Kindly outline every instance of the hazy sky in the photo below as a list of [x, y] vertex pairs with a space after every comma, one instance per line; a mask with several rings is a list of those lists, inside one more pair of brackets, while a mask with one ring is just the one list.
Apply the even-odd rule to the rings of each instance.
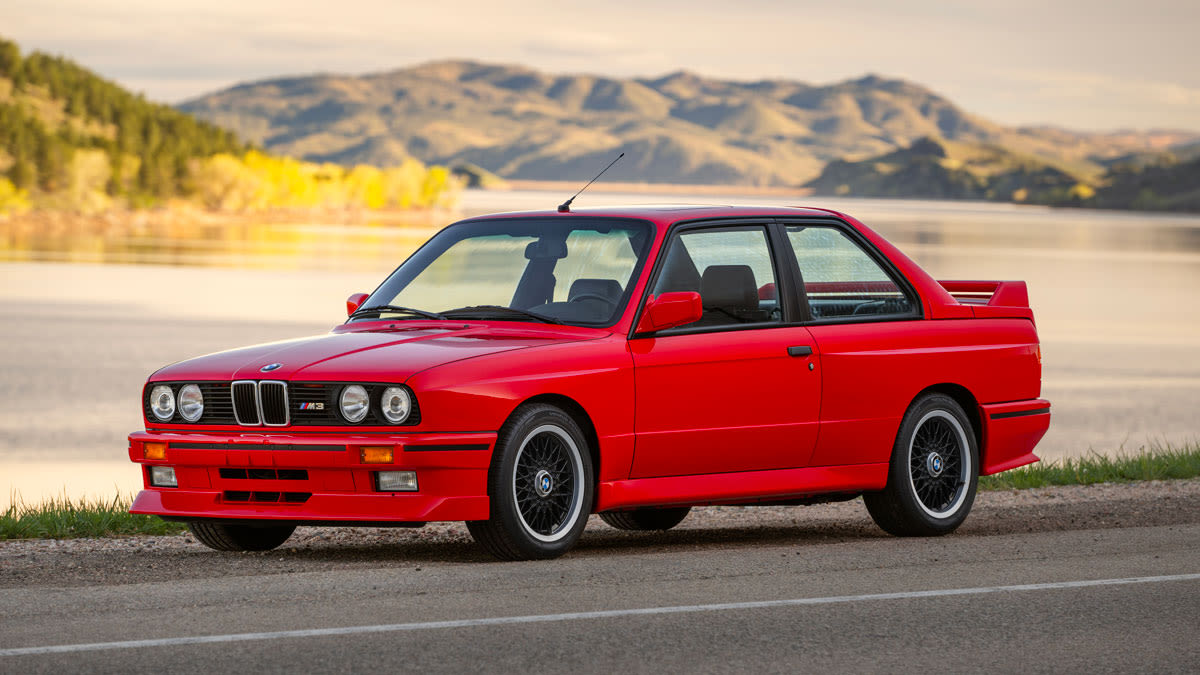
[[1200, 128], [1200, 0], [906, 0], [777, 1], [767, 0], [424, 0], [420, 1], [340, 0], [312, 3], [271, 0], [4, 0], [0, 5], [0, 34], [31, 48], [61, 53], [153, 99], [175, 102], [244, 81], [319, 71], [357, 73], [385, 70], [435, 59], [464, 58], [519, 63], [554, 72], [652, 76], [680, 69], [733, 79], [791, 78], [822, 84], [873, 73], [910, 79], [933, 88], [973, 112], [1007, 124], [1053, 124], [1081, 129], [1136, 128]]

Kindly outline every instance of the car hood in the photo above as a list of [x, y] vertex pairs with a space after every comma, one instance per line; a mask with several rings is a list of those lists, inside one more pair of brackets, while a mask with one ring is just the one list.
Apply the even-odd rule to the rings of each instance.
[[[259, 345], [215, 353], [184, 361], [162, 368], [151, 376], [152, 381], [226, 381], [244, 379], [261, 380], [403, 382], [415, 373], [450, 362], [507, 351], [604, 337], [608, 332], [594, 329], [507, 322], [475, 323], [407, 322], [388, 326], [340, 326], [328, 334]], [[276, 364], [275, 368], [265, 372], [263, 368]]]

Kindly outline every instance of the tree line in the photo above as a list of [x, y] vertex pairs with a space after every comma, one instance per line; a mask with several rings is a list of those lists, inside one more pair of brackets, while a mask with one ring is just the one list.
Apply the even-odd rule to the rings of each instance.
[[98, 210], [115, 205], [139, 207], [181, 197], [214, 208], [238, 210], [302, 206], [358, 206], [367, 208], [440, 205], [455, 182], [443, 168], [426, 168], [415, 160], [390, 169], [320, 165], [264, 155], [229, 131], [162, 104], [154, 103], [62, 57], [35, 52], [23, 56], [17, 44], [0, 38], [0, 210], [34, 207]]

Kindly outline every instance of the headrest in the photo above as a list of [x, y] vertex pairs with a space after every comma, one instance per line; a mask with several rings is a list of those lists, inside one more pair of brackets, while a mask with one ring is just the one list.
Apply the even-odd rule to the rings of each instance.
[[749, 310], [757, 310], [759, 306], [758, 290], [752, 269], [746, 265], [712, 265], [705, 269], [702, 276], [700, 293], [702, 297], [703, 307], [707, 309], [719, 307], [728, 311]]
[[531, 260], [544, 260], [561, 259], [567, 257], [568, 253], [565, 240], [549, 240], [544, 238], [529, 243], [525, 249], [525, 258]]
[[610, 279], [597, 279], [581, 278], [573, 282], [568, 292], [568, 301], [573, 300], [581, 295], [600, 296], [615, 304], [619, 302], [623, 292], [622, 286], [618, 281]]

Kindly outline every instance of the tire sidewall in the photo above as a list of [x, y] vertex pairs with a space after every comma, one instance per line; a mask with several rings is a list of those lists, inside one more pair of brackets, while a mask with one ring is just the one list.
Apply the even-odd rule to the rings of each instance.
[[[895, 495], [910, 518], [914, 519], [932, 534], [949, 532], [957, 528], [969, 514], [976, 494], [979, 471], [979, 453], [972, 425], [959, 404], [952, 398], [939, 394], [932, 394], [921, 398], [907, 411], [902, 421], [893, 450], [888, 480], [895, 488]], [[956, 420], [965, 438], [970, 467], [966, 489], [958, 508], [949, 515], [936, 517], [927, 512], [919, 500], [914, 490], [910, 470], [910, 451], [912, 442], [919, 425], [932, 412], [945, 412]]]
[[[587, 442], [574, 419], [558, 408], [546, 405], [539, 405], [520, 412], [502, 433], [496, 448], [499, 460], [493, 462], [489, 477], [490, 514], [492, 522], [503, 529], [507, 539], [526, 556], [538, 558], [559, 556], [574, 545], [584, 529], [593, 506], [594, 492], [593, 468]], [[524, 527], [514, 494], [514, 482], [518, 456], [523, 444], [532, 432], [548, 425], [555, 427], [571, 439], [582, 474], [577, 484], [583, 491], [581, 504], [570, 527], [556, 534], [554, 541], [545, 541], [534, 536]]]

